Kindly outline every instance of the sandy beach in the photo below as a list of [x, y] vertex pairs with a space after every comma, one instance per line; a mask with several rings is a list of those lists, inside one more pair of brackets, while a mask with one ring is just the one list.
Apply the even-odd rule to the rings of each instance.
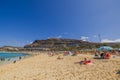
[[[0, 80], [120, 80], [120, 58], [104, 59], [93, 59], [93, 55], [86, 55], [80, 54], [76, 56], [63, 56], [62, 54], [58, 54], [62, 56], [63, 58], [63, 60], [57, 60], [58, 55], [57, 55], [50, 57], [46, 54], [41, 54], [39, 55], [38, 55], [21, 60], [16, 62], [17, 63], [12, 63], [0, 66]], [[82, 60], [86, 57], [91, 60], [92, 60], [93, 64], [91, 65], [84, 65], [76, 64], [74, 63]]]

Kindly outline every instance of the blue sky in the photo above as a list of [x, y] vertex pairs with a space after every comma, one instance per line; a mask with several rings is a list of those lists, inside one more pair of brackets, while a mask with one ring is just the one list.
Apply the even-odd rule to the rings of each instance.
[[120, 30], [119, 32], [120, 26], [120, 1], [118, 0], [3, 0], [5, 1], [0, 1], [0, 46], [10, 45], [11, 46], [23, 46], [26, 44], [28, 44], [37, 39], [45, 39], [53, 37], [64, 38], [70, 38], [87, 40], [93, 42], [97, 42], [99, 41], [98, 36], [100, 33], [103, 43], [104, 41], [109, 42], [120, 42]]

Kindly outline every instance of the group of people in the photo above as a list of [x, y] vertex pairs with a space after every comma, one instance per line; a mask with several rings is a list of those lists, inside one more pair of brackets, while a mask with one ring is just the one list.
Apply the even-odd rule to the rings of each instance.
[[0, 61], [5, 61], [5, 58], [4, 57], [0, 57]]
[[55, 54], [55, 52], [53, 51], [49, 52], [48, 53], [49, 56], [54, 56]]
[[14, 60], [13, 63], [16, 63], [17, 61], [22, 59], [22, 56], [20, 56], [19, 55], [18, 60]]
[[[100, 59], [110, 59], [111, 58], [111, 54], [113, 54], [109, 51], [101, 51], [99, 52], [95, 52], [95, 58]], [[75, 62], [75, 63], [87, 65], [90, 64], [92, 64], [92, 61], [91, 60], [87, 60], [87, 58], [84, 58], [84, 60], [77, 62]], [[64, 52], [64, 55], [67, 55], [71, 52], [67, 51], [69, 52]]]
[[106, 59], [110, 59], [111, 55], [110, 51], [106, 51], [108, 52], [96, 52], [95, 54], [95, 58]]
[[[100, 59], [110, 59], [111, 58], [111, 54], [113, 54], [109, 51], [101, 51], [97, 52], [97, 50], [94, 55], [95, 57], [93, 58]], [[94, 63], [92, 61], [87, 59], [88, 58], [84, 58], [84, 60], [78, 62], [74, 62], [79, 64], [83, 65], [81, 64], [86, 65]], [[76, 51], [72, 51], [74, 52], [68, 51], [64, 51], [64, 56], [71, 55], [72, 56], [73, 55], [77, 55], [79, 53]], [[56, 55], [55, 54], [55, 52], [52, 52], [52, 51], [47, 54], [50, 56]], [[62, 57], [58, 55], [57, 59], [59, 60], [63, 60], [63, 57]]]
[[79, 53], [76, 51], [72, 52], [70, 51], [64, 51], [64, 56], [71, 55], [71, 56], [75, 56]]

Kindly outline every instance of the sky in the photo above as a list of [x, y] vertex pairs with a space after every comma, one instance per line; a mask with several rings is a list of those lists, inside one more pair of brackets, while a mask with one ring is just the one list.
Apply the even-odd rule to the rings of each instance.
[[38, 40], [50, 38], [66, 38], [77, 39], [81, 39], [85, 41], [96, 42], [100, 42], [98, 35], [99, 36], [100, 34], [101, 41], [104, 42], [120, 42], [120, 0], [1, 0], [0, 3], [0, 46], [5, 46], [9, 45], [10, 46], [24, 46], [24, 45], [32, 43], [34, 40]]

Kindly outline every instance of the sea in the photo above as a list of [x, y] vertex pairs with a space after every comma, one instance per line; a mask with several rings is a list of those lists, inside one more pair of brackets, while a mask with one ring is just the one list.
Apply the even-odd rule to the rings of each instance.
[[30, 55], [26, 53], [25, 55], [25, 53], [21, 53], [9, 52], [0, 52], [0, 65], [1, 65], [13, 62], [14, 63], [15, 63], [20, 60], [30, 56]]

